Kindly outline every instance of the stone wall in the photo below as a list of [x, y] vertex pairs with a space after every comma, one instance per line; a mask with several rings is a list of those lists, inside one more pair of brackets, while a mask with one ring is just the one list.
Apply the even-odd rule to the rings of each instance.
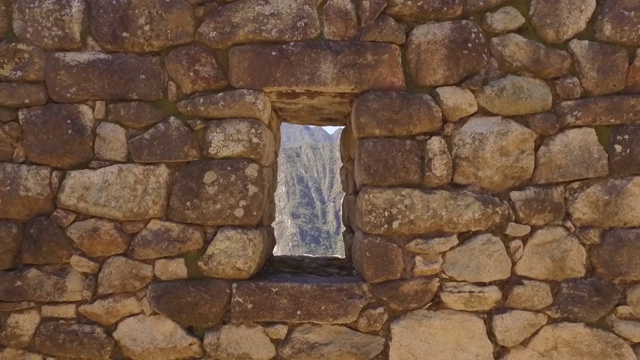
[[[45, 359], [376, 359], [633, 360], [640, 349], [640, 247], [640, 3], [636, 0], [231, 0], [0, 0], [0, 261], [0, 360]], [[341, 141], [345, 243], [354, 272], [337, 260], [296, 259], [295, 265], [272, 266], [274, 202], [280, 122], [346, 126]]]

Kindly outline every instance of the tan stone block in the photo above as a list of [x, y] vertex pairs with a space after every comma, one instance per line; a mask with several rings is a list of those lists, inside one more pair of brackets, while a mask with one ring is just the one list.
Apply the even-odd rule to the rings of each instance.
[[202, 46], [196, 45], [190, 45], [173, 49], [165, 58], [165, 66], [169, 75], [180, 87], [183, 93], [190, 94], [197, 92], [209, 90], [215, 90], [223, 88], [227, 85], [227, 79], [225, 74], [217, 63], [214, 52]]
[[244, 158], [252, 160], [263, 166], [270, 166], [274, 161], [276, 156], [275, 141], [274, 137], [270, 130], [262, 123], [258, 120], [248, 119], [238, 119], [234, 119], [213, 121], [209, 123], [205, 132], [203, 152], [205, 156], [218, 159], [225, 158]]
[[365, 186], [416, 186], [422, 183], [422, 154], [421, 143], [417, 141], [385, 138], [373, 138], [371, 139], [362, 139], [358, 141], [355, 159], [355, 167], [354, 171], [356, 184], [359, 189]]
[[586, 95], [595, 96], [605, 95], [617, 92], [625, 88], [629, 60], [626, 48], [583, 40], [573, 39], [568, 44], [568, 48], [574, 59], [576, 67], [578, 71], [578, 77]]
[[531, 22], [537, 34], [546, 42], [554, 44], [559, 44], [571, 38], [578, 33], [585, 29], [596, 7], [596, 0], [532, 0], [531, 7], [529, 13], [531, 18]]
[[258, 272], [262, 267], [271, 250], [270, 242], [265, 229], [253, 229], [224, 227], [219, 230], [204, 254], [198, 261], [198, 265], [202, 273], [211, 277], [226, 279], [248, 279]]
[[463, 9], [463, 5], [461, 0], [427, 0], [418, 2], [407, 0], [391, 0], [385, 9], [385, 13], [397, 19], [405, 21], [446, 20], [459, 17], [462, 13]]

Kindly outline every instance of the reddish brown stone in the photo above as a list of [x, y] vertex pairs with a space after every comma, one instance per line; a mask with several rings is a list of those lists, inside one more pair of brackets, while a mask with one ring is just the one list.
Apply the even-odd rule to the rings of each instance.
[[583, 93], [582, 87], [578, 78], [572, 75], [567, 76], [554, 80], [550, 85], [551, 88], [555, 97], [559, 98], [561, 100], [570, 100], [579, 99]]
[[115, 1], [91, 0], [90, 26], [93, 36], [100, 46], [107, 51], [122, 52], [134, 52], [139, 53], [159, 51], [167, 47], [188, 43], [192, 40], [195, 29], [195, 19], [190, 5], [181, 0], [155, 0]]
[[13, 159], [16, 147], [19, 145], [19, 140], [21, 137], [22, 133], [20, 125], [12, 122], [4, 125], [0, 125], [0, 161], [5, 162], [11, 162]]
[[0, 80], [5, 81], [40, 81], [44, 80], [44, 70], [46, 57], [44, 52], [38, 48], [23, 44], [0, 43]]
[[368, 235], [358, 232], [355, 236], [352, 247], [352, 256], [354, 267], [365, 280], [370, 283], [376, 283], [391, 280], [395, 280], [401, 278], [404, 273], [405, 266], [404, 262], [402, 249], [395, 244], [382, 238]]
[[14, 265], [16, 256], [20, 250], [22, 243], [23, 230], [21, 224], [17, 222], [4, 221], [0, 221], [0, 248], [3, 250], [0, 253], [0, 270], [5, 270], [13, 267]]
[[33, 349], [38, 352], [49, 355], [63, 357], [87, 359], [108, 359], [116, 342], [98, 325], [86, 325], [82, 324], [68, 323], [61, 321], [43, 322], [36, 332], [33, 341]]
[[640, 93], [640, 49], [636, 53], [634, 62], [630, 66], [628, 70], [627, 78], [626, 83], [626, 88], [627, 92], [632, 93]]
[[91, 52], [83, 53], [56, 53], [48, 56], [46, 68], [46, 83], [52, 99], [58, 102], [77, 102], [89, 100], [109, 100], [113, 99], [126, 100], [139, 100], [152, 101], [162, 99], [166, 82], [166, 77], [160, 65], [160, 59], [155, 57], [143, 57], [126, 54], [108, 54]]
[[16, 110], [12, 109], [4, 108], [0, 108], [0, 122], [10, 122], [18, 119], [18, 113]]
[[417, 186], [421, 184], [422, 178], [422, 173], [421, 168], [423, 148], [418, 141], [387, 138], [370, 138], [358, 140], [355, 162], [355, 180], [359, 189], [365, 186]]
[[[234, 47], [230, 51], [230, 65], [229, 76], [231, 85], [237, 88], [262, 89], [269, 91], [290, 91], [307, 92], [311, 91], [330, 92], [357, 93], [372, 89], [403, 90], [405, 86], [399, 48], [395, 45], [379, 43], [318, 41], [320, 42], [301, 42], [282, 45], [250, 45]], [[261, 67], [256, 67], [255, 63], [260, 63]], [[328, 68], [325, 64], [332, 64]]]
[[358, 29], [358, 18], [355, 4], [350, 0], [329, 0], [324, 7], [323, 13], [324, 33], [324, 38], [331, 40], [348, 40], [353, 38], [356, 36]]
[[154, 310], [183, 326], [191, 326], [199, 328], [209, 328], [221, 322], [229, 305], [231, 294], [231, 287], [226, 281], [209, 279], [192, 279], [167, 282], [155, 282], [150, 285], [147, 291], [147, 299]]
[[438, 131], [442, 125], [442, 113], [432, 98], [425, 94], [418, 94], [399, 92], [387, 92], [373, 91], [362, 94], [354, 104], [351, 116], [351, 122], [353, 126], [353, 130], [355, 138], [374, 137], [394, 137], [407, 136]]
[[640, 237], [640, 229], [613, 229], [606, 232], [602, 238], [601, 244], [592, 247], [591, 255], [591, 259], [597, 275], [602, 278], [612, 281], [635, 281], [640, 280], [640, 243], [638, 240]]
[[401, 0], [390, 0], [385, 10], [385, 13], [400, 20], [407, 21], [443, 20], [453, 19], [458, 17], [462, 14], [463, 6], [461, 0], [425, 0], [421, 1]]
[[233, 322], [259, 322], [263, 321], [299, 323], [310, 322], [321, 324], [343, 324], [350, 323], [356, 320], [363, 307], [372, 301], [367, 284], [356, 278], [303, 276], [304, 277], [292, 277], [284, 275], [262, 280], [252, 280], [235, 283], [231, 304], [231, 317]]
[[527, 116], [526, 119], [530, 129], [539, 134], [545, 136], [549, 136], [555, 134], [559, 130], [560, 126], [557, 119], [556, 115], [552, 113], [539, 113], [533, 115]]
[[76, 246], [88, 256], [93, 257], [99, 257], [110, 256], [126, 252], [131, 242], [131, 238], [123, 231], [118, 223], [100, 218], [93, 218], [88, 220], [76, 222], [66, 229], [66, 234], [72, 239]]
[[617, 174], [630, 175], [640, 174], [640, 126], [623, 126], [613, 126], [610, 135], [607, 150], [609, 157], [609, 165], [612, 172]]
[[358, 17], [360, 21], [360, 26], [365, 27], [370, 26], [376, 20], [387, 5], [386, 0], [361, 0], [357, 1], [358, 11]]
[[214, 90], [224, 88], [227, 84], [227, 80], [226, 76], [219, 66], [212, 51], [199, 45], [191, 45], [173, 49], [165, 58], [165, 66], [170, 76], [180, 87], [183, 92], [187, 94], [208, 90]]
[[114, 122], [118, 123], [127, 127], [137, 129], [146, 127], [160, 122], [164, 117], [164, 112], [150, 104], [143, 102], [122, 102], [108, 105], [108, 119]]
[[94, 121], [92, 109], [86, 105], [49, 104], [44, 106], [22, 110], [19, 115], [23, 130], [25, 152], [28, 159], [32, 162], [47, 165], [54, 167], [69, 169], [88, 162], [93, 158], [94, 127]]
[[175, 162], [180, 162], [197, 160], [200, 155], [200, 151], [198, 141], [195, 133], [186, 125], [182, 121], [175, 117], [171, 117], [136, 137], [131, 139], [128, 143], [131, 156], [135, 162], [144, 163]]
[[555, 111], [562, 127], [610, 125], [625, 124], [636, 124], [640, 123], [640, 96], [631, 96], [614, 96], [567, 101], [558, 103], [555, 107]]
[[423, 307], [433, 299], [439, 287], [439, 279], [435, 278], [413, 278], [415, 279], [391, 281], [373, 285], [373, 291], [374, 295], [388, 305], [392, 309], [398, 311], [404, 311], [417, 309]]
[[265, 202], [265, 177], [263, 169], [255, 163], [245, 160], [209, 160], [189, 163], [177, 174], [171, 193], [169, 209], [169, 218], [173, 220], [210, 226], [215, 225], [232, 225], [253, 226], [258, 224], [261, 218]]
[[266, 1], [246, 0], [226, 4], [208, 14], [197, 32], [197, 39], [212, 48], [225, 48], [235, 44], [251, 42], [285, 42], [312, 39], [318, 36], [320, 32], [320, 27], [317, 10], [320, 0], [270, 0]]
[[360, 36], [360, 40], [367, 41], [382, 42], [386, 42], [398, 45], [404, 44], [406, 40], [406, 34], [403, 26], [390, 17], [385, 15], [382, 15], [375, 20], [375, 22], [362, 30]]
[[596, 37], [599, 41], [606, 42], [628, 46], [640, 46], [640, 4], [635, 0], [605, 0], [596, 23]]
[[13, 29], [17, 37], [26, 42], [47, 50], [73, 50], [82, 47], [82, 38], [81, 33], [86, 22], [86, 6], [84, 1], [74, 0], [15, 0], [13, 4]]
[[44, 264], [67, 263], [74, 252], [71, 240], [66, 235], [64, 230], [47, 217], [40, 217], [30, 221], [26, 224], [24, 240], [22, 247], [22, 263], [27, 264]]
[[36, 216], [51, 213], [54, 209], [54, 195], [51, 188], [51, 178], [52, 168], [41, 166], [24, 165], [5, 163], [0, 163], [0, 205], [0, 218], [19, 219], [26, 220]]
[[47, 90], [44, 85], [37, 84], [17, 83], [0, 83], [0, 106], [4, 106], [12, 108], [23, 108], [44, 105], [48, 99]]

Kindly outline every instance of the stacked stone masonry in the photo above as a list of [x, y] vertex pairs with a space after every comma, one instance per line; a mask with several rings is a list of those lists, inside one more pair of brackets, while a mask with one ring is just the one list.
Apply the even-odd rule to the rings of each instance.
[[[640, 0], [378, 0], [0, 0], [0, 360], [88, 359], [353, 360], [367, 359], [423, 360], [630, 360], [640, 358]], [[328, 276], [264, 272], [274, 246], [276, 166], [281, 122], [345, 126], [341, 140], [345, 244], [355, 272]]]

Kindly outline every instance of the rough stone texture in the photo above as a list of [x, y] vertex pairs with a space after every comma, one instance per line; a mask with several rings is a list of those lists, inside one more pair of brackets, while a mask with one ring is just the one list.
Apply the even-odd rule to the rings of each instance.
[[40, 353], [61, 357], [70, 357], [84, 359], [108, 359], [116, 342], [100, 327], [96, 325], [89, 325], [52, 321], [42, 323], [35, 334], [33, 341], [33, 348]]
[[526, 20], [518, 10], [511, 6], [505, 6], [493, 12], [488, 12], [483, 16], [482, 27], [486, 31], [494, 33], [501, 33], [516, 30], [523, 26]]
[[439, 279], [435, 278], [412, 278], [414, 279], [401, 280], [384, 282], [373, 286], [373, 294], [393, 310], [400, 311], [414, 310], [423, 307], [433, 299], [439, 287]]
[[43, 318], [51, 318], [72, 319], [77, 318], [76, 304], [58, 304], [56, 305], [43, 305], [41, 308], [41, 314]]
[[90, 0], [90, 22], [92, 35], [99, 45], [105, 50], [115, 52], [130, 52], [139, 53], [159, 51], [167, 47], [183, 44], [192, 40], [195, 29], [195, 20], [190, 6], [182, 0], [139, 0], [123, 2], [107, 2], [99, 0]]
[[[571, 63], [571, 57], [567, 52], [543, 45], [534, 41], [525, 38], [520, 35], [511, 33], [492, 38], [490, 42], [490, 50], [492, 55], [497, 59], [499, 66], [502, 71], [528, 76], [532, 76], [544, 79], [548, 79], [561, 77], [568, 73]], [[568, 47], [571, 49], [571, 44], [578, 40], [573, 40]]]
[[533, 312], [518, 310], [514, 310], [493, 316], [492, 321], [492, 328], [497, 340], [498, 344], [507, 347], [512, 347], [519, 344], [547, 323], [547, 317], [543, 314]]
[[511, 274], [511, 261], [506, 251], [504, 244], [500, 238], [489, 234], [482, 234], [474, 237], [454, 249], [447, 252], [444, 258], [443, 270], [448, 276], [460, 281], [478, 282], [485, 283], [508, 278]]
[[463, 8], [461, 0], [430, 0], [418, 2], [403, 0], [391, 0], [385, 9], [385, 13], [397, 19], [405, 21], [443, 20], [457, 18], [462, 14]]
[[534, 153], [536, 134], [525, 127], [511, 120], [499, 117], [484, 117], [478, 116], [472, 118], [458, 131], [454, 133], [452, 154], [454, 170], [453, 182], [460, 184], [474, 184], [492, 191], [502, 191], [519, 184], [530, 178], [535, 166]]
[[[474, 22], [464, 20], [420, 25], [412, 30], [409, 36], [406, 53], [409, 72], [416, 84], [426, 86], [452, 85], [471, 75], [478, 73], [487, 63], [489, 55], [488, 47], [481, 29]], [[453, 63], [457, 66], [447, 66]]]
[[[140, 220], [153, 217], [162, 217], [166, 212], [168, 187], [170, 172], [164, 165], [154, 166], [146, 166], [130, 164], [124, 165], [115, 165], [96, 170], [81, 170], [68, 172], [61, 186], [57, 201], [59, 206], [75, 211], [87, 214], [120, 220]], [[141, 183], [147, 186], [141, 187]]]
[[161, 280], [175, 280], [188, 278], [188, 271], [185, 260], [182, 258], [175, 258], [173, 259], [157, 259], [154, 264], [154, 273], [157, 278]]
[[[404, 90], [405, 84], [399, 48], [392, 44], [357, 42], [300, 42], [281, 45], [250, 45], [233, 47], [229, 53], [229, 83], [236, 88], [261, 89], [268, 91], [305, 91], [356, 93], [374, 89], [387, 90]], [[263, 65], [259, 68], [255, 66], [256, 61]], [[333, 64], [329, 68], [323, 64]]]
[[153, 267], [144, 263], [132, 260], [122, 256], [115, 256], [107, 259], [103, 265], [98, 278], [98, 283], [97, 294], [102, 295], [116, 293], [136, 291], [145, 287], [153, 280]]
[[47, 217], [39, 217], [33, 219], [26, 223], [22, 246], [22, 263], [27, 264], [44, 264], [67, 263], [73, 254], [74, 250], [70, 240], [65, 234], [64, 230]]
[[163, 257], [174, 256], [198, 250], [204, 245], [204, 232], [196, 227], [184, 225], [176, 223], [152, 219], [142, 231], [138, 233], [131, 244], [129, 251], [129, 255], [135, 259], [153, 259]]
[[0, 46], [0, 80], [5, 81], [40, 81], [44, 80], [44, 70], [46, 58], [45, 52], [38, 48], [26, 44], [18, 43], [7, 43], [3, 42]]
[[[346, 324], [356, 321], [363, 307], [372, 300], [367, 285], [353, 277], [318, 277], [309, 275], [301, 277], [292, 277], [284, 275], [271, 278], [239, 282], [235, 284], [231, 304], [231, 318], [233, 322], [279, 322], [298, 323], [311, 322], [321, 324]], [[320, 298], [323, 306], [317, 306]]]
[[436, 132], [442, 125], [442, 113], [430, 95], [399, 92], [370, 91], [363, 94], [359, 97], [353, 106], [353, 110], [351, 114], [351, 120], [354, 136], [358, 139], [368, 137], [387, 137], [415, 135], [427, 132]]
[[132, 102], [126, 102], [111, 104], [108, 105], [108, 119], [112, 121], [132, 129], [144, 128], [159, 122], [163, 119], [164, 115], [163, 111], [147, 103], [134, 101]]
[[607, 316], [607, 322], [611, 327], [614, 332], [624, 338], [634, 343], [640, 342], [640, 322], [636, 321], [632, 321], [621, 319], [614, 315]]
[[524, 115], [547, 111], [551, 109], [552, 105], [552, 93], [543, 80], [511, 75], [508, 75], [500, 79], [493, 81], [483, 87], [475, 94], [479, 105], [484, 108], [493, 113], [503, 116]]
[[373, 24], [363, 29], [360, 34], [360, 40], [365, 41], [386, 42], [398, 45], [404, 44], [406, 40], [406, 35], [403, 26], [391, 18], [385, 15], [382, 15], [377, 18]]
[[467, 0], [465, 8], [465, 12], [470, 13], [484, 11], [499, 6], [508, 0]]
[[622, 47], [604, 44], [583, 40], [574, 40], [568, 42], [568, 48], [572, 55], [575, 61], [575, 65], [578, 71], [578, 77], [586, 95], [597, 96], [604, 95], [617, 92], [625, 88], [629, 59], [626, 49]]
[[196, 136], [189, 127], [176, 117], [171, 117], [156, 125], [147, 131], [140, 135], [131, 139], [128, 143], [132, 158], [135, 162], [144, 163], [175, 162], [181, 162], [197, 160], [200, 155], [200, 150]]
[[282, 344], [279, 350], [279, 356], [286, 360], [313, 360], [336, 359], [372, 359], [377, 355], [382, 352], [385, 342], [384, 338], [378, 336], [360, 333], [349, 329], [343, 326], [331, 325], [311, 325], [307, 324], [294, 329], [288, 336]]
[[271, 249], [266, 229], [253, 229], [224, 227], [219, 230], [204, 254], [198, 261], [198, 266], [201, 272], [207, 276], [226, 279], [248, 279], [258, 272], [262, 267], [267, 256]]
[[638, 14], [640, 7], [638, 3], [633, 0], [622, 0], [618, 1], [605, 1], [596, 23], [596, 38], [600, 41], [613, 43], [628, 46], [640, 46], [640, 17]]
[[5, 360], [42, 360], [44, 359], [42, 355], [34, 353], [19, 349], [11, 348], [2, 348], [0, 351], [0, 359]]
[[217, 119], [232, 118], [254, 118], [262, 120], [267, 125], [271, 114], [271, 104], [267, 95], [260, 91], [240, 89], [209, 95], [184, 100], [177, 103], [177, 107], [180, 112], [185, 115]]
[[640, 233], [640, 229], [612, 229], [605, 233], [601, 241], [601, 244], [593, 247], [591, 254], [591, 260], [598, 276], [611, 281], [634, 281], [640, 279], [640, 262], [637, 255], [640, 251], [640, 247], [637, 240]]
[[438, 105], [441, 109], [443, 115], [446, 120], [454, 122], [459, 120], [464, 117], [474, 114], [478, 109], [478, 104], [473, 94], [469, 90], [462, 87], [448, 86], [437, 88], [434, 92], [434, 97]]
[[122, 162], [127, 160], [128, 151], [127, 142], [127, 130], [116, 124], [108, 122], [103, 122], [96, 128], [95, 150], [95, 154], [98, 159]]
[[427, 239], [416, 239], [408, 243], [405, 247], [408, 250], [415, 253], [424, 254], [438, 254], [443, 253], [449, 250], [454, 247], [459, 243], [457, 235], [452, 235], [447, 237], [438, 237]]
[[565, 215], [564, 188], [559, 186], [553, 187], [528, 187], [518, 191], [514, 191], [510, 192], [510, 198], [513, 203], [517, 222], [534, 226], [538, 226], [550, 224], [557, 224], [561, 223]]
[[17, 37], [23, 41], [37, 46], [47, 50], [71, 50], [80, 48], [83, 44], [81, 35], [83, 24], [86, 20], [86, 5], [84, 1], [78, 0], [15, 0], [13, 4], [13, 29]]
[[166, 77], [160, 65], [160, 59], [156, 57], [144, 57], [128, 54], [109, 54], [93, 52], [62, 52], [48, 55], [45, 78], [50, 97], [56, 102], [78, 102], [88, 100], [137, 100], [152, 101], [162, 99]]
[[567, 76], [557, 79], [552, 83], [552, 89], [555, 96], [562, 100], [571, 100], [580, 98], [582, 94], [582, 87], [578, 78], [572, 75], [567, 75]]
[[189, 163], [180, 170], [175, 179], [170, 198], [169, 217], [173, 220], [204, 225], [240, 225], [251, 226], [255, 225], [260, 221], [265, 203], [266, 177], [263, 169], [256, 164], [246, 160], [209, 160]]
[[15, 263], [16, 257], [21, 248], [22, 242], [23, 227], [20, 223], [11, 221], [0, 221], [0, 246], [3, 250], [0, 254], [0, 270], [5, 270], [13, 267]]
[[533, 175], [533, 182], [538, 183], [545, 183], [569, 181], [604, 176], [608, 174], [608, 157], [598, 140], [595, 130], [590, 128], [581, 128], [577, 129], [569, 129], [544, 140], [536, 155], [536, 168]]
[[205, 336], [203, 344], [206, 351], [209, 355], [216, 359], [242, 360], [240, 359], [266, 360], [274, 358], [276, 354], [276, 349], [262, 327], [254, 325], [237, 325], [230, 324], [217, 327], [207, 332]]
[[564, 127], [585, 126], [610, 125], [623, 124], [638, 124], [638, 118], [640, 115], [640, 96], [613, 96], [597, 98], [593, 98], [561, 102], [555, 107], [555, 111], [558, 116], [560, 122]]
[[612, 173], [627, 175], [631, 175], [640, 174], [640, 127], [636, 126], [616, 126], [611, 128], [607, 150], [609, 157], [609, 165]]
[[559, 318], [563, 320], [590, 323], [595, 323], [612, 311], [618, 302], [621, 295], [621, 288], [614, 284], [595, 277], [594, 278], [569, 280], [561, 283], [559, 288], [554, 296], [554, 301], [552, 306], [545, 310], [546, 313], [555, 318]]
[[368, 235], [358, 232], [354, 238], [352, 248], [352, 259], [354, 267], [358, 272], [367, 282], [375, 283], [402, 278], [405, 266], [401, 248], [393, 243], [382, 238]]
[[44, 105], [47, 101], [47, 90], [43, 85], [39, 84], [18, 83], [12, 82], [4, 82], [0, 84], [0, 106], [3, 106], [11, 108], [23, 108]]
[[448, 282], [443, 284], [439, 296], [443, 303], [448, 307], [455, 310], [470, 311], [487, 311], [495, 307], [502, 297], [500, 289], [496, 286], [477, 286], [469, 283], [457, 282]]
[[180, 87], [183, 93], [189, 94], [202, 91], [211, 90], [215, 90], [223, 88], [227, 85], [227, 79], [225, 74], [219, 66], [216, 60], [215, 55], [212, 51], [202, 46], [196, 45], [191, 45], [173, 49], [165, 58], [165, 66], [169, 75]]
[[0, 5], [0, 39], [3, 39], [10, 25], [10, 21], [9, 16], [7, 13], [7, 7], [4, 3]]
[[320, 24], [316, 8], [320, 2], [313, 0], [271, 0], [263, 2], [252, 0], [244, 0], [223, 5], [215, 11], [207, 15], [197, 32], [197, 39], [212, 48], [226, 48], [235, 44], [251, 42], [286, 42], [312, 39], [320, 35]]
[[451, 157], [446, 140], [443, 137], [435, 136], [426, 141], [425, 146], [423, 172], [423, 184], [429, 187], [436, 187], [448, 184], [451, 180], [453, 175], [453, 166]]
[[466, 359], [487, 360], [493, 359], [493, 347], [488, 338], [486, 328], [482, 319], [474, 315], [450, 310], [432, 311], [418, 310], [404, 315], [396, 320], [391, 325], [391, 338], [389, 360], [414, 360], [423, 359], [426, 353], [434, 360]]
[[451, 233], [484, 230], [497, 225], [505, 221], [509, 215], [508, 207], [496, 198], [485, 195], [478, 195], [466, 192], [458, 192], [439, 190], [427, 191], [405, 188], [399, 188], [387, 189], [366, 187], [359, 193], [357, 203], [357, 219], [360, 229], [367, 233], [381, 235], [413, 235], [442, 232]]
[[162, 316], [158, 315], [150, 316], [138, 315], [125, 319], [119, 323], [113, 336], [125, 354], [133, 360], [180, 359], [194, 357], [198, 358], [203, 356], [201, 345], [198, 339], [190, 335], [177, 324]]
[[77, 271], [82, 273], [97, 274], [100, 269], [100, 264], [95, 262], [94, 261], [82, 256], [74, 254], [69, 261], [70, 265]]
[[380, 0], [363, 0], [358, 3], [358, 17], [360, 21], [360, 26], [365, 27], [370, 25], [377, 19], [375, 18], [380, 18], [382, 12], [387, 5], [386, 1]]
[[596, 0], [532, 0], [529, 14], [531, 18], [531, 22], [537, 34], [546, 42], [556, 44], [564, 42], [585, 29], [596, 7]]
[[536, 132], [537, 134], [545, 136], [549, 136], [553, 135], [560, 129], [560, 125], [557, 120], [557, 116], [553, 113], [540, 113], [527, 116], [526, 118], [529, 128]]
[[627, 77], [626, 88], [627, 92], [632, 93], [636, 93], [636, 94], [640, 93], [640, 51], [636, 50], [635, 56], [635, 60], [633, 62], [629, 67]]
[[28, 301], [51, 302], [62, 302], [79, 301], [83, 299], [83, 290], [86, 278], [80, 273], [72, 269], [64, 268], [56, 272], [46, 272], [36, 268], [25, 268], [11, 272], [0, 272], [0, 301]]
[[0, 314], [0, 345], [19, 348], [27, 347], [29, 344], [40, 323], [41, 317], [39, 311], [35, 309], [24, 310], [24, 311]]
[[578, 226], [607, 227], [635, 227], [640, 226], [640, 219], [637, 215], [638, 211], [638, 203], [640, 196], [640, 178], [634, 177], [610, 179], [579, 184], [571, 187], [567, 201], [567, 206], [572, 222]]
[[538, 355], [541, 359], [557, 360], [573, 358], [588, 360], [634, 360], [636, 357], [629, 345], [617, 336], [603, 330], [591, 328], [583, 324], [577, 323], [556, 323], [542, 328], [526, 346], [530, 353], [521, 350], [511, 354], [505, 359], [512, 360], [536, 359], [530, 356]]
[[[361, 188], [365, 186], [385, 186], [389, 187], [398, 186], [414, 186], [419, 185], [422, 181], [422, 175], [421, 166], [423, 153], [420, 142], [409, 140], [386, 138], [371, 138], [358, 141], [356, 151], [354, 172], [355, 180], [357, 187]], [[380, 156], [383, 154], [394, 154], [394, 157]]]
[[225, 120], [212, 121], [208, 125], [205, 134], [203, 149], [204, 155], [209, 157], [218, 159], [223, 158], [244, 158], [252, 160], [263, 166], [268, 166], [272, 164], [275, 159], [276, 152], [275, 145], [275, 139], [269, 128], [258, 120], [250, 119], [231, 119]]
[[525, 246], [523, 255], [519, 262], [515, 265], [514, 272], [519, 275], [540, 280], [552, 280], [559, 281], [572, 278], [576, 278], [584, 276], [586, 272], [585, 266], [586, 258], [586, 252], [580, 243], [578, 239], [561, 227], [549, 227], [538, 230], [530, 237]]
[[231, 296], [231, 290], [229, 284], [221, 280], [205, 279], [190, 279], [167, 282], [155, 282], [150, 285], [147, 291], [147, 298], [152, 308], [157, 312], [169, 318], [182, 326], [191, 326], [199, 328], [208, 328], [220, 323], [227, 309]]
[[356, 5], [350, 0], [330, 0], [325, 5], [323, 9], [323, 21], [324, 27], [323, 31], [325, 39], [334, 40], [348, 40], [354, 38], [358, 31], [358, 19]]
[[125, 233], [116, 222], [96, 218], [83, 221], [76, 222], [67, 228], [66, 233], [73, 241], [77, 247], [90, 257], [95, 257], [110, 256], [126, 252], [131, 242], [130, 236]]
[[27, 220], [36, 216], [50, 213], [54, 211], [53, 196], [51, 185], [51, 177], [52, 171], [50, 167], [25, 165], [5, 163], [0, 163], [0, 218], [16, 219]]
[[20, 146], [19, 140], [20, 142], [21, 129], [19, 124], [15, 123], [7, 123], [9, 124], [0, 125], [0, 161], [7, 162], [11, 162], [13, 158], [16, 151], [16, 148]]
[[381, 330], [388, 318], [388, 312], [384, 306], [377, 307], [363, 310], [359, 317], [357, 321], [356, 327], [358, 331], [363, 332], [373, 332]]
[[79, 306], [78, 311], [86, 317], [104, 326], [109, 326], [128, 316], [138, 314], [142, 312], [142, 308], [140, 303], [134, 295], [126, 294], [117, 294], [112, 296], [99, 299], [92, 303]]

